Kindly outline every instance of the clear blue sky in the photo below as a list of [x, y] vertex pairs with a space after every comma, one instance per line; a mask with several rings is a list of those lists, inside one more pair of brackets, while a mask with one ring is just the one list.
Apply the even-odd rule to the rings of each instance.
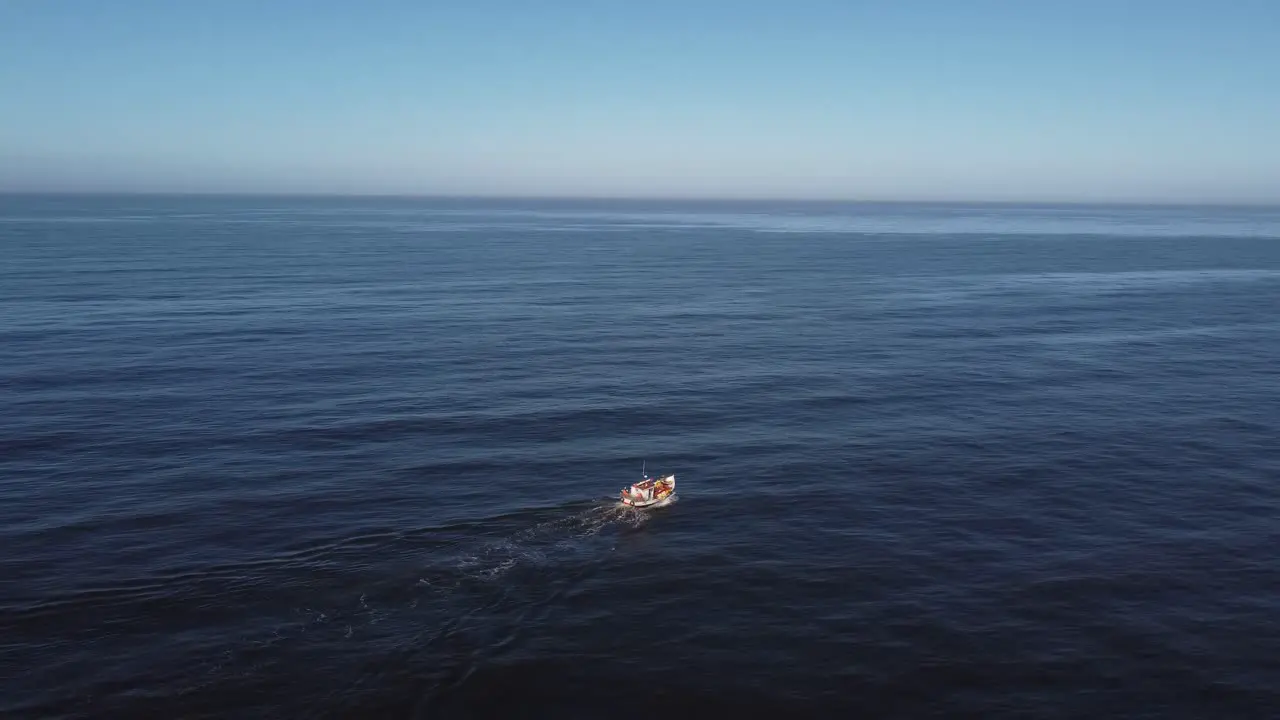
[[1280, 201], [1280, 2], [1272, 0], [1163, 1], [1089, 0], [784, 1], [564, 0], [250, 0], [0, 0], [0, 189], [465, 194], [809, 197], [867, 199], [994, 199]]

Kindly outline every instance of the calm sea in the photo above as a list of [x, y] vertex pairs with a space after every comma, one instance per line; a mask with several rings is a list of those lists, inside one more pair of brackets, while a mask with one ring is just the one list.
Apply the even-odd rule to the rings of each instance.
[[[1257, 208], [181, 197], [7, 196], [0, 199], [0, 716], [19, 718], [723, 717], [1276, 718], [1280, 705], [1280, 210]], [[621, 510], [617, 490], [639, 479], [642, 470], [676, 473], [679, 501], [656, 511]]]

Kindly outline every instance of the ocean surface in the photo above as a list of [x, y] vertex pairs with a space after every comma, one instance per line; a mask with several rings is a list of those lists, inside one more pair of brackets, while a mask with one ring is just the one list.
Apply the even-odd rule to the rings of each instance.
[[[1280, 718], [1280, 210], [1261, 208], [29, 195], [0, 197], [0, 716], [7, 718], [818, 718]], [[643, 470], [677, 474], [678, 502], [649, 512], [619, 508], [617, 493]]]

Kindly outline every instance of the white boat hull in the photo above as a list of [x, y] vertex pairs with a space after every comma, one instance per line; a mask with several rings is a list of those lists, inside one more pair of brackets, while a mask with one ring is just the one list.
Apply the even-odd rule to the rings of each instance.
[[620, 494], [621, 504], [638, 509], [656, 507], [668, 504], [675, 499], [675, 474], [660, 478], [648, 479], [624, 489]]
[[624, 498], [621, 503], [625, 506], [637, 509], [642, 509], [663, 507], [673, 502], [677, 499], [677, 495], [673, 493], [659, 499], [650, 501], [634, 501]]

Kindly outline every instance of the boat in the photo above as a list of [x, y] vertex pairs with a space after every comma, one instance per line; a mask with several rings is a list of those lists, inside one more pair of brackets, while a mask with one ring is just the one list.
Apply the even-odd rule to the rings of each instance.
[[642, 508], [651, 507], [671, 501], [675, 494], [675, 474], [655, 478], [648, 476], [642, 467], [642, 480], [622, 489], [620, 494], [622, 503], [633, 508]]

